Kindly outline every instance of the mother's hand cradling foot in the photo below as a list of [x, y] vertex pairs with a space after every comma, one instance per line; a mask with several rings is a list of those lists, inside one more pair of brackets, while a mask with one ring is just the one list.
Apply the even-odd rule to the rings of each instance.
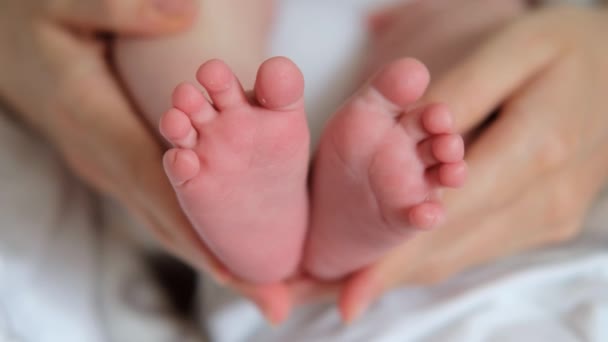
[[[0, 97], [16, 110], [24, 121], [48, 138], [75, 172], [93, 187], [116, 198], [142, 220], [166, 249], [197, 267], [209, 271], [216, 277], [228, 281], [229, 276], [208, 252], [182, 212], [162, 168], [162, 146], [134, 112], [107, 63], [106, 54], [108, 46], [105, 41], [97, 37], [100, 32], [128, 35], [159, 35], [187, 29], [193, 21], [197, 2], [192, 0], [4, 0], [0, 4]], [[277, 292], [271, 288], [258, 289], [241, 284], [234, 284], [264, 307], [271, 298], [282, 298], [265, 294]]]
[[[186, 28], [192, 19], [188, 6], [180, 13], [177, 6], [164, 13], [164, 7], [153, 7], [158, 2], [146, 1], [80, 1], [3, 1], [0, 7], [0, 21], [2, 25], [0, 32], [0, 66], [4, 68], [0, 82], [0, 95], [17, 110], [22, 119], [46, 136], [78, 175], [99, 190], [117, 198], [148, 224], [163, 244], [193, 262], [200, 262], [194, 233], [188, 232], [187, 221], [181, 218], [177, 204], [171, 201], [172, 193], [160, 166], [161, 147], [134, 112], [111, 71], [104, 56], [107, 46], [93, 35], [101, 31], [123, 34], [160, 34]], [[186, 1], [185, 6], [194, 2]], [[185, 244], [190, 248], [182, 249]]]
[[587, 210], [608, 176], [608, 119], [606, 93], [608, 86], [608, 48], [604, 41], [608, 30], [608, 10], [560, 8], [534, 13], [497, 34], [462, 63], [454, 68], [432, 86], [428, 94], [429, 101], [443, 100], [454, 110], [460, 132], [467, 132], [482, 124], [494, 109], [501, 105], [501, 110], [495, 119], [485, 125], [469, 147], [467, 158], [470, 168], [470, 181], [464, 189], [445, 198], [449, 221], [442, 229], [422, 235], [408, 242], [377, 264], [352, 277], [344, 287], [341, 298], [342, 310], [347, 319], [353, 319], [385, 291], [398, 286], [436, 283], [471, 267], [536, 247], [569, 240], [580, 232]]

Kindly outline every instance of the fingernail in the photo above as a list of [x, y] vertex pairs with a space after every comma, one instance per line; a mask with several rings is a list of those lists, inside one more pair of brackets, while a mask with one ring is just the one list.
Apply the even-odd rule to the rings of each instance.
[[192, 0], [151, 0], [156, 10], [164, 15], [171, 16], [184, 16], [191, 13], [195, 8], [195, 2]]

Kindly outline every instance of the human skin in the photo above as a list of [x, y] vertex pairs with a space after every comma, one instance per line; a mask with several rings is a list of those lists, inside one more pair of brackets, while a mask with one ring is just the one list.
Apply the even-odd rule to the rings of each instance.
[[[502, 1], [460, 0], [460, 6], [449, 6], [452, 0], [429, 0], [414, 3], [415, 8], [400, 4], [396, 7], [381, 11], [371, 16], [370, 21], [372, 31], [372, 43], [374, 54], [369, 56], [368, 68], [362, 71], [362, 77], [369, 77], [369, 71], [401, 56], [417, 56], [425, 61], [434, 77], [439, 77], [441, 69], [448, 70], [447, 66], [453, 67], [478, 46], [480, 42], [489, 37], [522, 13], [525, 8], [519, 1], [509, 4]], [[348, 288], [348, 279], [331, 282], [322, 282], [306, 276], [302, 276], [267, 290], [264, 305], [267, 312], [271, 312], [275, 322], [285, 320], [290, 309], [294, 305], [334, 294], [341, 288]], [[397, 10], [404, 21], [412, 21], [412, 17], [420, 19], [421, 23], [419, 26], [424, 36], [413, 35], [399, 34], [403, 29], [400, 22], [396, 21], [389, 26], [386, 17], [386, 13], [393, 13]], [[354, 318], [353, 312], [357, 302], [352, 300], [352, 296], [343, 295], [341, 306], [345, 320]], [[448, 35], [451, 44], [413, 44], [408, 40], [413, 39], [421, 43], [425, 41], [446, 41], [445, 35]], [[442, 14], [441, 19], [455, 21], [451, 23], [445, 23], [436, 27], [438, 12]], [[396, 44], [393, 37], [401, 37], [403, 44]], [[444, 60], [437, 57], [436, 61], [427, 58], [435, 55], [443, 56]], [[436, 11], [430, 11], [425, 7], [417, 8], [421, 5], [434, 7]], [[365, 288], [363, 280], [355, 288]], [[470, 13], [482, 13], [486, 15], [477, 15], [469, 16]], [[418, 237], [410, 242], [414, 244]], [[431, 26], [426, 29], [423, 24]], [[443, 5], [444, 11], [439, 11]]]
[[440, 198], [442, 188], [459, 188], [466, 180], [466, 165], [463, 161], [464, 145], [462, 137], [453, 131], [452, 116], [450, 109], [440, 103], [416, 108], [415, 103], [423, 96], [429, 82], [429, 72], [423, 64], [412, 58], [400, 58], [384, 65], [336, 112], [325, 127], [316, 155], [311, 177], [311, 221], [303, 264], [305, 271], [316, 279], [331, 280], [340, 279], [376, 261], [397, 245], [423, 231], [435, 228], [443, 219], [444, 210]]
[[195, 74], [201, 63], [213, 59], [221, 59], [229, 65], [247, 90], [253, 88], [257, 68], [263, 61], [267, 51], [274, 10], [275, 0], [247, 1], [235, 0], [210, 1], [194, 0], [198, 6], [198, 10], [192, 12], [194, 16], [194, 24], [186, 31], [154, 38], [126, 37], [117, 40], [114, 51], [114, 56], [119, 72], [136, 104], [156, 132], [161, 114], [171, 107], [171, 94], [176, 85], [186, 81], [197, 85]]
[[184, 211], [212, 251], [234, 275], [245, 281], [257, 284], [272, 284], [290, 277], [298, 271], [308, 225], [308, 189], [307, 184], [310, 137], [304, 105], [304, 78], [298, 67], [287, 57], [275, 57], [267, 60], [259, 67], [254, 88], [248, 97], [236, 76], [225, 62], [215, 59], [203, 63], [197, 73], [197, 78], [209, 96], [209, 101], [193, 83], [180, 83], [172, 94], [174, 106], [162, 116], [159, 128], [162, 134], [173, 146], [164, 156], [163, 164]]
[[197, 268], [208, 272], [219, 281], [229, 284], [264, 308], [272, 308], [280, 313], [285, 304], [285, 288], [257, 287], [231, 280], [230, 276], [208, 251], [184, 215], [162, 168], [163, 145], [142, 122], [123, 92], [105, 57], [109, 41], [91, 33], [108, 32], [128, 36], [158, 36], [187, 30], [194, 20], [195, 4], [188, 0], [155, 1], [151, 0], [5, 0], [0, 3], [0, 98], [15, 109], [17, 117], [45, 137], [77, 175], [95, 189], [118, 200], [143, 222], [150, 232], [166, 250]]
[[[144, 115], [154, 129], [158, 129], [172, 146], [165, 156], [165, 170], [174, 187], [182, 208], [199, 234], [214, 253], [238, 279], [258, 284], [273, 284], [295, 273], [298, 266], [307, 225], [308, 202], [306, 184], [309, 155], [309, 137], [303, 107], [290, 113], [267, 103], [255, 103], [260, 91], [275, 97], [286, 95], [277, 91], [289, 85], [304, 86], [300, 71], [295, 72], [293, 64], [284, 69], [280, 60], [265, 64], [263, 75], [277, 84], [254, 89], [251, 101], [238, 101], [240, 89], [253, 90], [255, 74], [266, 52], [273, 15], [274, 0], [252, 1], [226, 0], [222, 1], [199, 1], [199, 9], [193, 27], [185, 32], [157, 39], [123, 38], [116, 43], [115, 56], [120, 74]], [[201, 122], [200, 113], [214, 110], [218, 112]], [[224, 104], [227, 94], [236, 94], [234, 103]], [[234, 87], [216, 89], [220, 85], [229, 84]], [[203, 94], [212, 100], [212, 105], [208, 104]], [[289, 124], [276, 125], [282, 120]]]
[[[608, 87], [608, 46], [604, 43], [608, 30], [608, 10], [600, 9], [554, 8], [530, 13], [487, 38], [474, 52], [435, 81], [426, 97], [427, 102], [442, 99], [454, 110], [459, 132], [468, 133], [486, 124], [470, 143], [466, 160], [470, 167], [470, 184], [459, 193], [447, 193], [445, 198], [450, 220], [440, 229], [421, 236], [396, 250], [374, 266], [362, 271], [342, 285], [341, 308], [345, 318], [350, 321], [359, 315], [377, 298], [390, 289], [408, 284], [431, 284], [443, 281], [469, 268], [538, 247], [568, 241], [580, 233], [586, 213], [608, 176], [608, 115], [605, 91]], [[487, 123], [486, 118], [501, 105], [501, 109], [495, 120]]]
[[431, 74], [432, 79], [437, 78], [466, 57], [484, 40], [527, 9], [526, 0], [425, 0], [398, 3], [390, 7], [381, 9], [369, 18], [371, 51], [364, 66], [364, 74], [372, 73], [380, 65], [404, 56], [416, 58], [424, 62]]
[[[150, 168], [161, 159], [159, 145], [140, 122], [123, 95], [104, 58], [104, 42], [75, 32], [110, 30], [127, 34], [164, 34], [187, 28], [192, 19], [188, 14], [164, 16], [142, 1], [113, 2], [39, 1], [15, 1], [2, 1], [0, 5], [0, 21], [3, 27], [0, 33], [0, 65], [4, 68], [0, 82], [0, 94], [13, 107], [21, 118], [51, 141], [65, 160], [79, 176], [99, 190], [118, 198], [149, 223], [150, 230], [173, 251], [178, 243], [188, 246], [186, 254], [190, 260], [197, 258], [200, 253], [196, 242], [185, 242], [194, 236], [184, 220], [181, 224], [182, 232], [172, 230], [175, 219], [168, 219], [179, 210], [168, 198], [172, 192], [159, 167]], [[148, 177], [140, 177], [144, 169]]]
[[[463, 270], [535, 247], [568, 240], [579, 232], [586, 211], [598, 190], [605, 181], [607, 162], [600, 150], [606, 147], [606, 115], [600, 115], [606, 104], [601, 90], [608, 86], [606, 67], [602, 61], [608, 53], [602, 43], [602, 34], [606, 32], [606, 12], [574, 9], [550, 9], [533, 13], [482, 39], [482, 44], [473, 46], [471, 54], [448, 68], [432, 85], [427, 100], [445, 100], [456, 113], [457, 126], [462, 133], [470, 132], [481, 126], [497, 106], [504, 104], [499, 119], [486, 126], [472, 143], [468, 158], [472, 182], [459, 196], [448, 193], [446, 197], [448, 216], [453, 217], [443, 229], [421, 236], [396, 250], [377, 264], [340, 283], [320, 284], [308, 279], [282, 285], [266, 291], [264, 307], [269, 311], [285, 303], [286, 290], [292, 295], [289, 303], [297, 303], [327, 290], [341, 289], [341, 309], [346, 320], [353, 320], [376, 298], [392, 288], [406, 284], [427, 284], [444, 280]], [[572, 136], [570, 128], [588, 124], [588, 134]], [[282, 314], [275, 310], [276, 320], [284, 319], [288, 308], [283, 307]], [[513, 230], [511, 223], [514, 217], [518, 218], [521, 229]], [[523, 148], [531, 153], [523, 161], [519, 155]], [[552, 99], [559, 99], [562, 103], [548, 107]], [[491, 242], [498, 240], [508, 241], [497, 246]], [[544, 132], [546, 139], [539, 139], [538, 131]], [[539, 113], [550, 117], [544, 121]], [[535, 75], [534, 82], [525, 82]], [[582, 110], [582, 115], [571, 115]]]
[[[287, 284], [291, 303], [297, 304], [337, 295], [343, 319], [348, 322], [360, 317], [376, 299], [392, 289], [406, 285], [428, 285], [442, 282], [465, 270], [535, 248], [569, 241], [581, 231], [586, 213], [608, 176], [608, 120], [605, 91], [608, 87], [608, 47], [604, 43], [608, 28], [608, 10], [561, 7], [522, 13], [504, 22], [504, 28], [492, 28], [493, 32], [472, 46], [470, 54], [452, 65], [433, 82], [423, 102], [445, 101], [454, 111], [458, 132], [475, 132], [468, 147], [469, 183], [457, 193], [446, 192], [445, 196], [447, 215], [450, 219], [444, 226], [407, 242], [375, 264], [342, 281], [328, 283], [302, 278]], [[501, 110], [495, 120], [487, 121], [500, 105]], [[436, 50], [450, 60], [451, 51]], [[511, 223], [518, 221], [517, 230]]]
[[[396, 286], [437, 282], [470, 267], [541, 245], [568, 240], [580, 230], [585, 211], [605, 178], [605, 148], [606, 116], [589, 114], [603, 111], [606, 105], [602, 89], [608, 88], [605, 61], [606, 12], [594, 13], [589, 10], [552, 9], [535, 13], [484, 40], [482, 47], [473, 49], [472, 56], [454, 66], [431, 86], [429, 98], [447, 101], [457, 114], [458, 127], [464, 132], [480, 125], [489, 115], [489, 107], [501, 102], [513, 104], [503, 109], [503, 119], [516, 112], [518, 119], [536, 120], [539, 113], [547, 115], [545, 96], [566, 102], [563, 109], [558, 108], [541, 129], [558, 145], [538, 139], [538, 126], [518, 125], [517, 136], [505, 120], [493, 122], [472, 144], [469, 162], [472, 181], [466, 191], [456, 197], [448, 193], [446, 197], [449, 216], [457, 215], [446, 228], [411, 241], [373, 267], [332, 288], [342, 287], [343, 315], [352, 318], [376, 297]], [[28, 26], [34, 13], [25, 11], [24, 4], [45, 13], [42, 3], [27, 1], [0, 2], [0, 22], [8, 29], [0, 33], [1, 45], [13, 48], [0, 50], [0, 66], [10, 65], [12, 69], [2, 70], [0, 89], [3, 98], [22, 112], [28, 121], [46, 134], [68, 160], [85, 160], [86, 168], [78, 167], [81, 176], [132, 205], [157, 228], [171, 227], [172, 234], [179, 234], [181, 227], [190, 227], [179, 220], [179, 207], [170, 205], [171, 191], [161, 171], [156, 174], [152, 166], [160, 162], [160, 147], [151, 147], [141, 154], [138, 149], [154, 146], [155, 142], [132, 116], [133, 112], [118, 92], [97, 49], [88, 40], [80, 41], [60, 28], [66, 21], [50, 14], [42, 16], [42, 26]], [[80, 119], [69, 125], [59, 122], [48, 126], [49, 116], [59, 115], [55, 105], [58, 94], [54, 91], [59, 83], [63, 94], [73, 94], [82, 84], [73, 80], [71, 65], [67, 72], [51, 61], [65, 60], [64, 51], [41, 44], [46, 39], [56, 39], [74, 48], [66, 49], [93, 65], [89, 79], [104, 97], [99, 99], [83, 99], [88, 105], [67, 104]], [[295, 303], [325, 288], [319, 284], [303, 281], [262, 291], [236, 283], [241, 292], [248, 295], [269, 312], [283, 305], [286, 291], [291, 291]], [[123, 23], [115, 18], [104, 23], [96, 7], [91, 16], [71, 15], [80, 18], [77, 22], [90, 22], [92, 16], [100, 21], [84, 27], [153, 33], [148, 22], [138, 26], [137, 16], [127, 18]], [[537, 54], [550, 59], [555, 63], [524, 68], [524, 77], [534, 75], [540, 80], [530, 84], [515, 84], [508, 73], [496, 69], [497, 64], [510, 71], [523, 66]], [[50, 62], [46, 72], [25, 77], [34, 70], [30, 67], [14, 68], [25, 54]], [[542, 158], [507, 170], [502, 166], [517, 160], [522, 147], [534, 146], [534, 155]], [[580, 124], [589, 119], [591, 129], [574, 142], [562, 129], [570, 124]], [[93, 115], [100, 112], [110, 115], [123, 113], [130, 119], [119, 126], [100, 124]], [[506, 235], [510, 242], [489, 250], [490, 243]], [[27, 80], [37, 78], [40, 84], [18, 85], [20, 79]], [[570, 68], [581, 69], [567, 81], [563, 82]], [[521, 229], [512, 230], [512, 217], [518, 217]], [[141, 179], [135, 170], [144, 169], [150, 178]], [[136, 191], [125, 191], [122, 185], [138, 185]], [[492, 209], [479, 218], [479, 212], [489, 204]], [[187, 257], [195, 265], [203, 258]], [[188, 248], [181, 246], [168, 249], [180, 249], [182, 256]], [[361, 296], [357, 302], [351, 298], [357, 291]], [[495, 145], [494, 140], [502, 135], [502, 144]], [[31, 103], [31, 98], [41, 98], [40, 103]], [[97, 134], [82, 137], [83, 131]], [[508, 183], [496, 182], [497, 179], [509, 179]], [[478, 224], [466, 226], [467, 219]], [[184, 234], [186, 246], [191, 236]], [[20, 32], [9, 37], [5, 32]], [[584, 115], [572, 116], [583, 109]], [[168, 30], [175, 28], [171, 19]], [[94, 112], [81, 108], [97, 108]], [[544, 181], [538, 183], [539, 172]]]
[[[232, 142], [207, 127], [226, 131], [225, 136], [244, 137], [247, 132], [259, 131], [257, 142], [269, 141], [261, 120], [272, 115], [256, 116], [249, 106], [238, 106], [239, 111], [247, 113], [229, 129], [222, 125], [196, 123], [193, 130], [187, 116], [200, 116], [201, 107], [190, 105], [203, 97], [194, 82], [181, 83], [192, 79], [197, 62], [229, 55], [228, 64], [237, 63], [237, 74], [247, 74], [248, 65], [259, 55], [267, 37], [271, 2], [249, 3], [249, 10], [244, 11], [242, 2], [227, 1], [220, 4], [206, 2], [192, 29], [186, 33], [155, 40], [122, 39], [115, 49], [119, 69], [147, 118], [155, 125], [158, 114], [168, 108], [169, 89], [179, 83], [183, 84], [172, 94], [175, 107], [166, 114], [160, 124], [161, 132], [176, 148], [165, 157], [165, 168], [174, 186], [182, 207], [198, 231], [219, 258], [240, 278], [257, 283], [273, 283], [292, 274], [299, 259], [306, 219], [294, 212], [306, 210], [299, 192], [292, 190], [295, 184], [299, 190], [301, 181], [293, 182], [293, 176], [306, 172], [306, 166], [299, 162], [301, 169], [286, 178], [275, 172], [270, 183], [267, 175], [274, 172], [261, 172], [233, 165], [228, 160], [250, 159], [249, 146], [241, 146], [240, 157], [231, 151]], [[450, 128], [444, 125], [421, 128], [422, 118], [439, 116], [444, 123], [450, 121], [448, 111], [443, 108], [415, 111], [403, 115], [387, 104], [379, 103], [365, 110], [377, 116], [365, 116], [352, 125], [356, 104], [343, 111], [342, 119], [327, 129], [329, 137], [323, 141], [338, 141], [348, 131], [355, 138], [341, 144], [341, 153], [375, 144], [378, 151], [370, 151], [352, 161], [348, 168], [369, 168], [370, 160], [382, 160], [374, 164], [371, 188], [363, 178], [348, 186], [329, 179], [316, 184], [312, 226], [307, 271], [317, 277], [339, 278], [377, 258], [417, 229], [429, 229], [442, 219], [441, 202], [430, 200], [441, 186], [459, 186], [464, 178], [462, 137], [450, 134]], [[396, 97], [411, 96], [416, 100], [426, 87], [428, 75], [423, 65], [404, 69], [405, 73], [386, 72], [387, 83], [380, 93], [393, 94], [394, 79], [405, 84], [412, 80], [423, 79]], [[318, 180], [326, 178], [345, 179], [346, 171], [322, 160], [314, 178]], [[222, 107], [207, 84], [204, 88], [219, 113], [213, 123], [228, 120]], [[299, 145], [297, 137], [306, 135], [292, 127], [289, 140], [275, 144], [283, 146]], [[365, 222], [375, 222], [374, 226], [356, 225], [350, 212], [365, 212]], [[270, 221], [248, 214], [254, 203], [263, 209]], [[275, 169], [277, 165], [290, 164], [287, 160], [262, 158]], [[333, 148], [322, 142], [318, 153], [326, 156], [334, 153]], [[408, 184], [400, 194], [389, 194], [384, 189], [394, 189], [396, 184]], [[382, 142], [361, 141], [361, 136], [385, 136]], [[373, 134], [369, 129], [379, 118], [386, 119], [384, 128], [377, 127]], [[370, 197], [383, 204], [381, 210], [367, 207]], [[385, 174], [406, 174], [388, 183]], [[354, 192], [363, 194], [358, 200], [344, 201]], [[352, 103], [361, 103], [366, 96], [364, 90]], [[206, 166], [222, 171], [222, 175], [206, 172]], [[343, 220], [333, 221], [337, 211], [344, 211]], [[214, 148], [225, 151], [226, 157], [210, 152]], [[199, 134], [206, 139], [199, 147], [196, 138]], [[217, 186], [201, 186], [200, 178]], [[366, 238], [349, 238], [373, 235], [375, 243]], [[264, 143], [260, 143], [256, 150], [265, 151]], [[201, 84], [218, 82], [201, 81], [201, 70], [198, 79]], [[383, 222], [385, 216], [391, 216], [391, 223]], [[413, 149], [403, 154], [405, 144]], [[351, 130], [356, 124], [365, 130]], [[258, 117], [247, 124], [246, 118]], [[334, 201], [324, 201], [333, 195]], [[396, 117], [403, 117], [398, 125]], [[268, 191], [276, 187], [282, 191]], [[188, 178], [182, 177], [187, 169]]]

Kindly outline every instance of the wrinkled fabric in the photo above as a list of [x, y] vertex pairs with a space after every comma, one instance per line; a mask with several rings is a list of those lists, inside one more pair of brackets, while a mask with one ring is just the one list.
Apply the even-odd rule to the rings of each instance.
[[202, 334], [193, 332], [172, 310], [165, 295], [148, 272], [136, 244], [126, 232], [123, 226], [132, 223], [108, 200], [101, 200], [89, 192], [62, 164], [55, 153], [43, 142], [11, 119], [0, 108], [0, 341], [67, 342], [83, 342], [132, 341], [136, 340], [165, 342], [182, 341], [202, 341]]

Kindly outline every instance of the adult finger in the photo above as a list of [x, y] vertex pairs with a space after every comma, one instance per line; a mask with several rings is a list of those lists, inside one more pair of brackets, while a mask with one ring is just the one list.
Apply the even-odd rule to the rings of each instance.
[[[471, 146], [467, 158], [471, 182], [457, 193], [453, 191], [446, 193], [445, 199], [449, 217], [456, 221], [464, 217], [475, 216], [475, 212], [492, 210], [502, 207], [522, 194], [536, 182], [549, 174], [557, 172], [579, 153], [580, 145], [586, 130], [586, 120], [580, 120], [576, 114], [581, 115], [585, 114], [580, 104], [585, 102], [584, 92], [573, 86], [563, 87], [564, 84], [573, 85], [582, 84], [580, 65], [575, 59], [563, 58], [556, 61], [532, 81], [518, 89], [511, 98], [507, 99], [498, 118], [488, 126]], [[462, 202], [460, 198], [468, 198]]]
[[[349, 320], [357, 316], [369, 302], [394, 285], [389, 278], [405, 279], [425, 280], [442, 279], [445, 275], [507, 253], [538, 244], [547, 238], [540, 219], [560, 215], [567, 217], [577, 217], [576, 213], [568, 212], [566, 208], [578, 208], [567, 201], [573, 191], [565, 187], [567, 183], [548, 178], [545, 174], [560, 175], [568, 170], [548, 174], [549, 169], [557, 170], [558, 165], [563, 164], [568, 153], [559, 152], [556, 157], [552, 157], [554, 127], [547, 133], [539, 135], [539, 131], [547, 130], [547, 121], [539, 120], [536, 112], [540, 109], [532, 106], [532, 113], [523, 110], [531, 103], [546, 104], [544, 91], [555, 94], [552, 88], [546, 88], [546, 83], [554, 83], [554, 77], [567, 81], [566, 73], [573, 70], [560, 68], [547, 72], [546, 76], [529, 85], [522, 93], [527, 94], [505, 107], [506, 111], [490, 126], [472, 146], [467, 159], [470, 166], [470, 178], [475, 182], [447, 197], [446, 202], [451, 222], [457, 222], [457, 227], [450, 226], [439, 231], [419, 236], [387, 258], [388, 262], [359, 273], [348, 284], [342, 293], [341, 306], [344, 317]], [[560, 117], [560, 110], [572, 114], [572, 103], [556, 101], [556, 107], [543, 108], [553, 114], [553, 118]], [[521, 227], [514, 228], [513, 218], [531, 227], [529, 232]], [[421, 254], [427, 267], [422, 267], [417, 271], [410, 269], [418, 264]], [[419, 246], [431, 246], [430, 250], [442, 252], [427, 256], [424, 249]], [[538, 160], [544, 158], [548, 160], [538, 166]], [[493, 241], [502, 241], [498, 248]], [[404, 267], [407, 262], [411, 268]], [[538, 91], [539, 82], [542, 86]]]
[[427, 20], [436, 18], [438, 12], [449, 13], [453, 12], [454, 5], [455, 1], [445, 0], [426, 0], [422, 1], [397, 2], [382, 6], [374, 10], [368, 18], [368, 22], [372, 31], [378, 34], [382, 33], [386, 28], [395, 23], [404, 12], [412, 13], [408, 20], [400, 22], [401, 32], [405, 35], [409, 34], [413, 29], [422, 27]]
[[103, 61], [97, 59], [78, 58], [79, 63], [67, 73], [56, 87], [51, 105], [46, 109], [53, 112], [53, 120], [45, 120], [46, 124], [42, 129], [55, 144], [64, 158], [79, 175], [99, 190], [116, 198], [142, 220], [161, 244], [193, 265], [219, 275], [220, 270], [181, 211], [171, 187], [162, 171], [162, 148], [132, 109]]
[[157, 34], [184, 28], [191, 23], [197, 11], [197, 0], [51, 0], [45, 2], [50, 15], [65, 23], [93, 31], [103, 30], [126, 34]]
[[535, 21], [528, 18], [508, 26], [445, 74], [442, 78], [434, 81], [423, 100], [430, 103], [439, 101], [448, 104], [455, 114], [457, 131], [465, 132], [476, 126], [517, 89], [531, 79], [541, 70], [560, 56], [561, 45], [554, 35], [547, 34], [546, 29]]
[[387, 291], [405, 283], [416, 285], [426, 285], [438, 283], [463, 270], [492, 261], [498, 258], [524, 251], [537, 246], [552, 242], [561, 242], [577, 230], [581, 223], [580, 215], [565, 216], [559, 224], [547, 225], [545, 213], [553, 212], [556, 202], [549, 200], [553, 192], [545, 191], [547, 186], [553, 187], [559, 180], [559, 175], [543, 182], [529, 191], [518, 201], [513, 202], [507, 207], [468, 221], [463, 221], [444, 229], [420, 236], [415, 240], [409, 241], [394, 251], [386, 258], [377, 264], [354, 275], [346, 284], [340, 298], [341, 311], [346, 321], [352, 321], [358, 317], [376, 300]]
[[589, 169], [598, 170], [602, 164], [593, 161], [580, 165], [572, 165], [541, 179], [506, 206], [480, 216], [474, 216], [438, 231], [432, 242], [431, 251], [441, 250], [441, 253], [431, 252], [418, 267], [418, 271], [408, 274], [404, 282], [422, 284], [442, 281], [463, 270], [492, 261], [498, 258], [523, 252], [538, 246], [566, 241], [570, 239], [579, 231], [584, 219], [584, 214], [599, 188], [593, 181], [578, 181], [584, 173], [589, 176]]
[[387, 290], [405, 283], [424, 285], [438, 283], [463, 270], [480, 265], [504, 256], [511, 255], [543, 245], [568, 241], [580, 231], [584, 220], [584, 214], [601, 188], [597, 183], [605, 173], [606, 163], [603, 158], [596, 157], [568, 167], [540, 180], [526, 191], [517, 201], [513, 201], [504, 207], [457, 223], [405, 243], [376, 265], [354, 275], [345, 286], [340, 302], [343, 316], [350, 320], [354, 319]]
[[[286, 318], [291, 306], [286, 288], [281, 284], [266, 286], [254, 286], [238, 282], [211, 253], [186, 218], [162, 169], [162, 148], [145, 126], [132, 111], [112, 77], [101, 65], [73, 76], [73, 80], [66, 85], [66, 95], [63, 99], [62, 129], [55, 130], [62, 138], [60, 146], [65, 146], [65, 155], [77, 171], [93, 185], [116, 198], [141, 220], [160, 243], [169, 251], [200, 270], [206, 271], [219, 283], [236, 289], [253, 300], [271, 322], [279, 323]], [[82, 164], [82, 156], [91, 156], [102, 164]], [[70, 149], [76, 145], [82, 150]], [[90, 96], [92, 88], [95, 96]]]
[[502, 207], [523, 191], [530, 182], [538, 177], [543, 170], [534, 166], [531, 162], [540, 155], [545, 144], [543, 140], [537, 138], [539, 129], [530, 125], [526, 126], [528, 117], [522, 112], [502, 114], [469, 146], [466, 159], [469, 171], [469, 182], [463, 187], [457, 191], [445, 190], [444, 199], [447, 215], [451, 221], [458, 221], [466, 217], [477, 216], [477, 213], [492, 211]]

